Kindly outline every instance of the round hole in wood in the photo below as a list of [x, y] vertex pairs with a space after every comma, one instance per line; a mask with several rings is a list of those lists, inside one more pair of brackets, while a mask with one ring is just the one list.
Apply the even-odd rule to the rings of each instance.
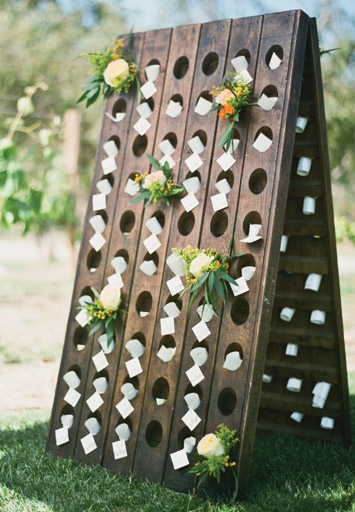
[[105, 377], [109, 382], [109, 377], [108, 373], [105, 369], [103, 370], [99, 371], [101, 372], [96, 372], [94, 377], [93, 380], [98, 379], [96, 378]]
[[218, 399], [218, 407], [221, 413], [226, 416], [231, 414], [235, 408], [236, 406], [237, 401], [237, 397], [235, 391], [231, 388], [227, 387], [220, 392]]
[[174, 66], [173, 71], [174, 76], [178, 79], [182, 79], [186, 74], [188, 70], [189, 66], [189, 61], [187, 57], [185, 56], [181, 56], [183, 57], [178, 58]]
[[199, 180], [201, 184], [201, 175], [199, 171], [195, 171], [193, 172], [189, 171], [187, 175], [186, 175], [184, 179], [186, 180], [187, 179], [193, 177], [197, 177]]
[[102, 424], [102, 417], [99, 411], [95, 411], [94, 413], [90, 412], [87, 416], [87, 419], [91, 418], [95, 418], [101, 426]]
[[138, 339], [145, 347], [146, 345], [146, 340], [145, 335], [141, 332], [136, 332], [129, 338], [132, 339]]
[[95, 273], [98, 268], [100, 264], [101, 260], [101, 253], [100, 251], [96, 251], [93, 249], [91, 249], [87, 257], [87, 268], [89, 269], [90, 273]]
[[137, 157], [141, 157], [144, 153], [147, 147], [148, 141], [148, 140], [146, 135], [140, 136], [142, 135], [138, 135], [135, 139], [133, 143], [132, 149], [135, 156]]
[[127, 105], [125, 99], [121, 98], [120, 98], [114, 103], [112, 111], [112, 116], [115, 117], [117, 113], [125, 113], [127, 109]]
[[239, 131], [235, 128], [233, 128], [233, 139], [236, 139], [240, 141], [240, 135]]
[[67, 404], [62, 407], [59, 417], [63, 416], [61, 415], [66, 415], [70, 414], [74, 416], [75, 410], [74, 412], [74, 408], [71, 405]]
[[155, 106], [153, 97], [151, 97], [148, 99], [144, 101], [147, 102], [151, 110], [154, 111], [154, 106]]
[[192, 433], [188, 427], [185, 427], [181, 429], [178, 435], [178, 443], [179, 449], [183, 449], [185, 439], [192, 436]]
[[153, 261], [155, 264], [157, 268], [159, 264], [159, 257], [157, 253], [158, 252], [155, 252], [151, 254], [147, 252], [144, 257], [144, 261]]
[[111, 136], [108, 140], [110, 141], [114, 141], [117, 148], [119, 150], [121, 145], [120, 140], [120, 138], [116, 135]]
[[203, 61], [202, 66], [202, 70], [204, 74], [208, 76], [213, 74], [216, 70], [218, 66], [219, 60], [217, 53], [213, 52], [209, 52], [211, 53], [207, 54]]
[[269, 127], [265, 126], [263, 126], [257, 131], [255, 136], [254, 141], [257, 139], [260, 134], [262, 134], [268, 138], [268, 139], [273, 140], [273, 135], [272, 131]]
[[217, 211], [213, 216], [211, 220], [210, 227], [211, 232], [213, 236], [218, 237], [222, 236], [225, 232], [227, 228], [228, 224], [228, 218], [227, 214], [223, 211]]
[[143, 291], [138, 297], [136, 303], [136, 308], [137, 312], [141, 317], [146, 316], [148, 315], [151, 309], [152, 305], [152, 296], [150, 292], [146, 291]]
[[130, 418], [128, 417], [124, 419], [125, 418], [120, 417], [120, 418], [117, 422], [115, 428], [120, 425], [123, 424], [127, 424], [131, 432], [132, 432], [132, 422]]
[[164, 136], [163, 140], [169, 140], [169, 141], [175, 149], [177, 146], [177, 137], [175, 133], [171, 132], [169, 132]]
[[178, 295], [174, 296], [169, 295], [165, 302], [165, 304], [172, 303], [173, 301], [181, 312], [182, 306], [182, 301], [178, 299]]
[[246, 299], [242, 298], [243, 297], [239, 297], [234, 300], [234, 301], [231, 308], [231, 317], [233, 322], [237, 325], [242, 325], [247, 319], [249, 315], [249, 304]]
[[232, 274], [231, 270], [230, 273], [232, 277], [237, 278], [241, 277], [243, 268], [249, 266], [256, 267], [255, 258], [250, 254], [243, 254], [240, 258], [236, 258], [233, 263], [235, 266], [236, 270], [235, 275], [232, 275]]
[[243, 230], [246, 235], [250, 234], [249, 233], [249, 228], [250, 224], [262, 224], [261, 219], [261, 217], [259, 213], [255, 211], [252, 211], [247, 214], [243, 222]]
[[282, 47], [278, 45], [274, 45], [267, 51], [266, 58], [265, 60], [268, 67], [270, 67], [270, 61], [272, 57], [273, 54], [275, 53], [280, 60], [282, 61], [283, 57], [283, 51]]
[[107, 225], [108, 220], [108, 216], [105, 210], [100, 210], [95, 212], [95, 215], [101, 215], [103, 219], [104, 220], [106, 225]]
[[69, 367], [68, 372], [70, 371], [74, 371], [80, 380], [81, 380], [81, 370], [79, 366], [74, 364]]
[[121, 249], [115, 253], [115, 257], [122, 257], [128, 265], [129, 261], [129, 255], [126, 249]]
[[212, 97], [209, 91], [204, 91], [200, 93], [197, 99], [196, 103], [196, 105], [201, 97], [208, 101], [212, 103]]
[[234, 182], [234, 174], [230, 169], [227, 171], [221, 171], [217, 178], [216, 183], [224, 179], [226, 179], [231, 188], [233, 188]]
[[200, 400], [202, 400], [202, 390], [200, 386], [200, 385], [195, 386], [193, 387], [190, 383], [186, 388], [184, 393], [184, 397], [186, 394], [193, 393], [197, 393], [199, 396]]
[[163, 212], [159, 210], [155, 212], [153, 212], [155, 213], [151, 216], [156, 218], [161, 226], [163, 228], [165, 224], [165, 216]]
[[241, 49], [235, 56], [235, 57], [244, 56], [248, 62], [249, 65], [251, 57], [250, 55], [250, 52], [246, 49]]
[[150, 60], [146, 66], [147, 67], [153, 65], [160, 65], [160, 61], [158, 59], [154, 58]]
[[183, 107], [183, 99], [181, 95], [179, 94], [174, 94], [170, 99], [170, 101], [175, 101], [173, 102], [180, 103]]
[[149, 446], [154, 448], [155, 447], [159, 445], [161, 441], [163, 432], [161, 424], [158, 421], [154, 420], [148, 424], [145, 434], [146, 441]]
[[88, 337], [88, 333], [87, 329], [80, 326], [78, 326], [75, 330], [73, 339], [75, 348], [79, 351], [81, 351], [85, 348], [87, 341]]
[[137, 391], [139, 388], [139, 380], [137, 376], [136, 376], [132, 378], [127, 375], [124, 380], [123, 383], [124, 384], [129, 383], [133, 385]]
[[195, 218], [193, 212], [183, 212], [180, 217], [178, 221], [178, 229], [180, 234], [184, 236], [186, 236], [191, 233], [194, 227], [195, 222]]
[[167, 400], [167, 399], [169, 395], [169, 384], [168, 382], [165, 378], [161, 377], [157, 379], [153, 385], [152, 391], [152, 395], [155, 402], [158, 399]]
[[207, 143], [207, 135], [205, 131], [203, 130], [199, 130], [195, 132], [192, 137], [193, 138], [198, 136], [200, 139], [203, 145], [206, 147]]
[[126, 211], [126, 213], [125, 211], [120, 220], [120, 229], [123, 234], [129, 234], [132, 230], [134, 226], [135, 222], [135, 217], [134, 213], [130, 210]]
[[263, 94], [270, 98], [270, 97], [274, 97], [278, 98], [278, 91], [275, 85], [268, 85], [263, 89], [262, 94]]
[[159, 346], [160, 349], [162, 347], [160, 346], [165, 346], [167, 348], [176, 348], [176, 343], [174, 338], [170, 335], [165, 335], [161, 340]]
[[254, 170], [249, 179], [249, 187], [252, 193], [256, 194], [260, 194], [265, 188], [267, 183], [267, 175], [264, 169], [260, 168]]
[[91, 297], [92, 300], [94, 300], [94, 294], [90, 286], [87, 286], [83, 288], [79, 296], [80, 297], [87, 295]]
[[236, 342], [232, 342], [234, 343], [229, 344], [225, 351], [224, 355], [224, 359], [230, 353], [235, 351], [239, 352], [241, 359], [243, 359], [243, 350], [240, 344]]
[[110, 173], [106, 175], [103, 174], [100, 179], [100, 181], [103, 180], [108, 180], [112, 188], [114, 184], [114, 178], [113, 173]]
[[198, 348], [202, 347], [206, 349], [209, 354], [209, 348], [207, 342], [204, 340], [200, 342], [198, 341], [196, 341], [193, 345], [191, 350], [198, 347]]

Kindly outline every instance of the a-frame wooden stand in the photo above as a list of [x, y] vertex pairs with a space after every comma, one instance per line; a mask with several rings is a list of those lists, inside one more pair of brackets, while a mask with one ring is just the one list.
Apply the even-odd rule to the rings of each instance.
[[[316, 25], [301, 10], [134, 34], [134, 59], [142, 71], [150, 63], [160, 63], [161, 72], [155, 83], [157, 91], [148, 102], [153, 111], [148, 132], [141, 136], [132, 128], [139, 118], [134, 92], [107, 100], [106, 113], [126, 112], [124, 119], [116, 124], [104, 116], [86, 217], [66, 337], [47, 442], [47, 450], [56, 455], [74, 457], [86, 463], [100, 464], [115, 472], [132, 474], [188, 492], [195, 486], [195, 478], [183, 469], [174, 470], [169, 454], [181, 449], [185, 438], [192, 435], [198, 440], [206, 433], [211, 432], [222, 422], [237, 431], [241, 441], [236, 451], [240, 489], [246, 491], [255, 431], [282, 432], [313, 439], [350, 443], [349, 405], [323, 98]], [[193, 365], [190, 350], [199, 344], [190, 329], [200, 320], [195, 310], [187, 322], [187, 296], [182, 302], [181, 314], [175, 321], [175, 334], [161, 337], [160, 319], [166, 316], [162, 307], [171, 300], [166, 282], [174, 276], [165, 262], [173, 247], [213, 247], [225, 253], [234, 234], [234, 252], [245, 253], [230, 274], [238, 278], [244, 265], [257, 267], [246, 294], [236, 297], [230, 296], [224, 309], [219, 307], [219, 317], [208, 324], [211, 334], [201, 344], [208, 349], [208, 359], [201, 369], [205, 378], [193, 389], [184, 373]], [[146, 153], [162, 158], [158, 145], [165, 138], [174, 145], [174, 178], [182, 182], [189, 173], [184, 160], [192, 154], [187, 141], [197, 134], [205, 146], [202, 165], [193, 175], [200, 177], [199, 206], [187, 214], [178, 198], [172, 206], [129, 204], [131, 198], [125, 191], [127, 181], [136, 171], [148, 171]], [[209, 99], [208, 92], [232, 69], [231, 59], [243, 54], [249, 62], [248, 71], [253, 78], [253, 100], [257, 101], [263, 93], [279, 99], [270, 112], [255, 106], [244, 111], [234, 133], [241, 142], [234, 154], [235, 164], [225, 173], [216, 162], [224, 151], [217, 146], [225, 127], [214, 112], [202, 117], [194, 111], [199, 98]], [[90, 292], [90, 285], [100, 291], [114, 271], [110, 261], [121, 255], [129, 265], [122, 275], [125, 308], [129, 312], [117, 320], [114, 350], [106, 356], [109, 365], [98, 373], [92, 359], [101, 349], [98, 340], [100, 334], [88, 337], [88, 328], [78, 326], [75, 318], [80, 297]], [[125, 364], [131, 357], [124, 344], [136, 337], [146, 346], [140, 362], [144, 372], [130, 380]], [[183, 397], [187, 391], [198, 392], [202, 402], [196, 411], [201, 419], [192, 434], [181, 419], [188, 409]], [[144, 223], [155, 215], [164, 229], [159, 236], [161, 246], [150, 257], [142, 242], [151, 234]], [[123, 397], [120, 386], [131, 381], [139, 392], [132, 401], [133, 411], [124, 421], [115, 406]], [[88, 219], [99, 212], [106, 223], [104, 246], [97, 253], [88, 242], [94, 233]], [[114, 428], [125, 421], [132, 432], [126, 444], [128, 456], [115, 460], [111, 444], [118, 439]], [[225, 177], [232, 188], [228, 196], [228, 208], [214, 212], [209, 196], [216, 194], [215, 183]], [[115, 171], [102, 177], [103, 143], [113, 139], [119, 148]], [[104, 210], [93, 213], [92, 196], [97, 194], [96, 184], [104, 177], [113, 185]], [[109, 381], [100, 406], [93, 414], [85, 401], [94, 394], [93, 380], [102, 375]], [[80, 379], [78, 403], [73, 407], [64, 400], [69, 388], [62, 376], [73, 369]], [[94, 416], [102, 427], [94, 437], [96, 448], [85, 455], [81, 441], [89, 432], [83, 423]], [[312, 406], [312, 392], [317, 381], [332, 384], [323, 409]], [[61, 415], [74, 415], [68, 442], [56, 446], [55, 431], [61, 428]], [[239, 350], [244, 362], [234, 373], [222, 367], [226, 356], [232, 350]], [[262, 223], [262, 240], [253, 244], [242, 243], [251, 223]], [[174, 358], [166, 364], [155, 356], [163, 343], [177, 349]], [[261, 154], [252, 146], [260, 131], [273, 141], [270, 148]], [[318, 292], [303, 289], [310, 272], [323, 276]], [[311, 171], [305, 178], [296, 174], [299, 158], [312, 157]], [[304, 196], [317, 197], [315, 215], [302, 214]], [[165, 114], [170, 99], [183, 104], [182, 113], [174, 119]], [[146, 277], [138, 267], [146, 259], [153, 259], [158, 268], [152, 276]], [[326, 311], [326, 322], [319, 327], [309, 322], [313, 310]], [[295, 135], [296, 117], [310, 118], [304, 133]], [[279, 320], [282, 307], [297, 309], [290, 323]], [[300, 392], [291, 392], [285, 387], [289, 378], [302, 379]], [[326, 430], [320, 424], [323, 417], [334, 418], [333, 428]], [[285, 355], [287, 344], [297, 345], [297, 357]], [[282, 61], [273, 71], [268, 64], [273, 53]], [[281, 235], [289, 235], [286, 252], [280, 253]], [[304, 415], [300, 424], [289, 417], [294, 411]], [[157, 405], [156, 398], [167, 399], [163, 405]], [[270, 383], [262, 383], [264, 374], [268, 375]]]

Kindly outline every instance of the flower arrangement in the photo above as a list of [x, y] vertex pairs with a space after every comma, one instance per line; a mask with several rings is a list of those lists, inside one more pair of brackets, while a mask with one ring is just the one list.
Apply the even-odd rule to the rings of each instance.
[[145, 206], [151, 202], [155, 203], [160, 200], [169, 206], [169, 197], [179, 194], [185, 190], [182, 184], [174, 183], [172, 179], [172, 171], [167, 161], [162, 166], [153, 156], [146, 154], [147, 157], [151, 164], [155, 169], [157, 170], [149, 174], [147, 172], [143, 174], [136, 173], [135, 178], [135, 182], [139, 184], [139, 190], [138, 195], [129, 203], [131, 204], [136, 203], [142, 200], [145, 200]]
[[132, 60], [133, 36], [132, 31], [129, 36], [129, 41], [127, 54], [124, 50], [123, 38], [119, 39], [113, 42], [112, 48], [106, 48], [104, 52], [98, 52], [79, 55], [88, 57], [89, 61], [93, 67], [93, 75], [87, 82], [83, 88], [84, 92], [76, 103], [86, 100], [86, 107], [88, 107], [97, 100], [101, 92], [106, 100], [112, 93], [128, 92], [133, 83], [136, 82], [138, 95], [138, 104], [140, 101], [140, 84], [138, 76], [138, 68]]
[[121, 302], [121, 293], [119, 287], [108, 284], [103, 289], [100, 294], [95, 289], [91, 287], [92, 292], [94, 293], [95, 299], [93, 302], [86, 302], [78, 308], [85, 310], [89, 319], [88, 324], [93, 326], [89, 333], [91, 335], [98, 331], [102, 327], [104, 327], [107, 335], [107, 341], [109, 345], [114, 337], [114, 321], [117, 317], [117, 313], [120, 311], [125, 312], [124, 310], [119, 309]]
[[186, 292], [190, 291], [191, 293], [188, 310], [188, 314], [190, 313], [192, 304], [201, 288], [204, 287], [205, 294], [204, 295], [203, 306], [208, 305], [216, 316], [216, 295], [225, 303], [228, 292], [227, 282], [237, 286], [236, 282], [229, 274], [229, 270], [230, 262], [235, 258], [242, 256], [241, 253], [230, 255], [233, 243], [233, 237], [229, 245], [228, 254], [223, 256], [212, 248], [202, 249], [195, 249], [188, 245], [185, 249], [179, 249], [173, 248], [172, 252], [185, 262], [185, 274], [187, 286], [180, 295], [180, 300]]
[[205, 435], [199, 442], [197, 446], [198, 459], [194, 466], [188, 472], [200, 477], [197, 486], [200, 486], [205, 479], [210, 476], [216, 479], [219, 484], [221, 476], [226, 470], [230, 468], [235, 480], [235, 488], [234, 495], [236, 496], [238, 488], [238, 482], [236, 473], [234, 469], [236, 462], [230, 460], [230, 450], [236, 445], [239, 440], [236, 436], [236, 430], [231, 430], [222, 423], [217, 428], [216, 432]]
[[[222, 147], [224, 146], [227, 152], [233, 140], [233, 131], [234, 123], [239, 121], [239, 116], [244, 107], [249, 106], [256, 105], [256, 103], [250, 103], [249, 99], [251, 91], [251, 87], [239, 73], [233, 73], [229, 72], [224, 78], [220, 87], [214, 86], [210, 94], [215, 97], [216, 105], [210, 110], [218, 110], [218, 115], [221, 121], [231, 121], [224, 133], [218, 145]], [[230, 80], [226, 77], [231, 74], [232, 80]]]

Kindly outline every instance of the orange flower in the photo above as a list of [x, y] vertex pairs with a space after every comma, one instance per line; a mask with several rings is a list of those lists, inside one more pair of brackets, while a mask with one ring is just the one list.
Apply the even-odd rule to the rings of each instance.
[[224, 106], [219, 113], [218, 112], [219, 117], [221, 120], [222, 121], [226, 121], [226, 117], [225, 116], [226, 112], [226, 108]]
[[234, 107], [232, 105], [228, 104], [226, 106], [225, 104], [224, 110], [225, 108], [225, 113], [230, 115], [234, 115]]

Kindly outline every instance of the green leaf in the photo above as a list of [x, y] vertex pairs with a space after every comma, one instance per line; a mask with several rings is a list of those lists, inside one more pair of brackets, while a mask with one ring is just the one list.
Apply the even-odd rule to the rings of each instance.
[[140, 193], [130, 201], [129, 205], [131, 205], [139, 202], [146, 199], [150, 196], [150, 192], [148, 191], [144, 192], [142, 192]]
[[149, 161], [154, 168], [158, 170], [161, 170], [161, 166], [158, 160], [154, 157], [152, 155], [146, 154], [147, 157]]
[[229, 243], [228, 250], [228, 255], [231, 251], [233, 246], [234, 239], [234, 236], [233, 234]]
[[220, 270], [218, 270], [217, 273], [225, 280], [235, 285], [236, 285], [236, 281], [228, 274]]
[[191, 295], [189, 302], [187, 315], [189, 318], [190, 314], [192, 305], [199, 291], [199, 289], [196, 289]]
[[218, 278], [216, 274], [214, 274], [214, 285], [217, 292], [223, 303], [225, 303], [225, 292], [224, 287], [222, 283]]
[[228, 151], [230, 145], [233, 138], [233, 133], [234, 121], [232, 121], [228, 126], [225, 131], [218, 145], [220, 146], [218, 147], [223, 147], [225, 144], [226, 146], [225, 150]]
[[96, 298], [99, 298], [100, 296], [99, 292], [96, 291], [98, 290], [94, 289], [96, 288], [90, 287]]
[[244, 255], [244, 253], [237, 253], [232, 255], [231, 254], [230, 259], [231, 259], [240, 257]]
[[206, 272], [199, 278], [193, 286], [191, 290], [193, 293], [197, 288], [198, 290], [207, 279], [209, 276], [209, 272]]
[[95, 320], [95, 323], [94, 323], [92, 328], [89, 333], [89, 336], [93, 335], [95, 333], [103, 326], [104, 322], [103, 320]]
[[111, 320], [107, 323], [106, 328], [107, 339], [107, 343], [110, 344], [113, 339], [114, 335], [114, 323], [111, 318], [108, 319]]
[[87, 95], [87, 92], [85, 91], [76, 102], [77, 103], [79, 103], [85, 100]]
[[209, 292], [209, 293], [213, 293], [214, 279], [215, 275], [214, 272], [211, 271], [209, 274], [208, 282], [207, 284]]

